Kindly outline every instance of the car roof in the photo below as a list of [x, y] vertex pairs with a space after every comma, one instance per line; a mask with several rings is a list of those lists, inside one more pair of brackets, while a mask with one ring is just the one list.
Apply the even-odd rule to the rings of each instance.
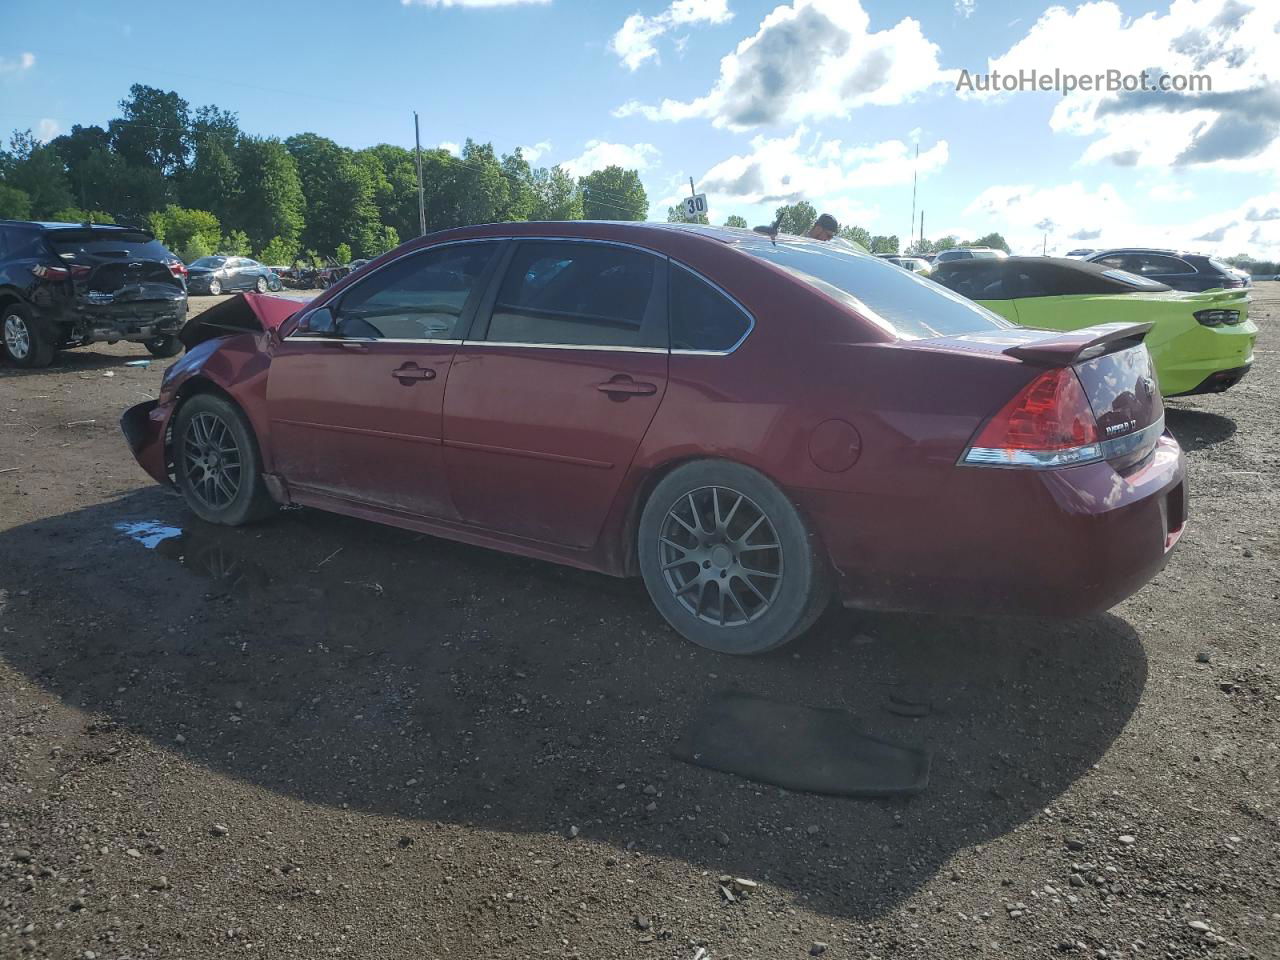
[[1109, 255], [1122, 254], [1140, 254], [1145, 253], [1184, 257], [1199, 257], [1207, 255], [1192, 251], [1164, 248], [1136, 247], [1121, 247], [1098, 250], [1094, 253], [1094, 257], [1098, 258]]
[[0, 225], [9, 226], [35, 227], [52, 230], [65, 229], [84, 229], [88, 227], [95, 230], [114, 231], [152, 232], [145, 228], [119, 224], [89, 224], [72, 222], [56, 221], [10, 220], [0, 220]]

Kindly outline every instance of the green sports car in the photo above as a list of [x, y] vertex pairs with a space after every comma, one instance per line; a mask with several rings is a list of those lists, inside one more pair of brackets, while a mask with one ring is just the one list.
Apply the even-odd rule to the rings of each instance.
[[1162, 393], [1167, 396], [1222, 392], [1239, 382], [1252, 365], [1257, 328], [1248, 318], [1249, 295], [1247, 289], [1213, 290], [1197, 293], [1180, 292], [1146, 278], [1100, 264], [1060, 258], [1014, 257], [1001, 260], [956, 260], [937, 265], [931, 278], [1011, 321], [1024, 326], [1064, 330], [1073, 330], [1105, 322], [1154, 323], [1146, 342], [1154, 359]]

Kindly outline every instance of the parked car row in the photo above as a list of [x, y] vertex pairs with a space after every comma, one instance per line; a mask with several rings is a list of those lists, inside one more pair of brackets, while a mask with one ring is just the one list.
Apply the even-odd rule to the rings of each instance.
[[244, 291], [254, 291], [261, 293], [280, 290], [282, 286], [279, 276], [269, 267], [249, 257], [216, 255], [198, 258], [188, 266], [187, 289], [192, 294], [217, 296], [227, 292]]

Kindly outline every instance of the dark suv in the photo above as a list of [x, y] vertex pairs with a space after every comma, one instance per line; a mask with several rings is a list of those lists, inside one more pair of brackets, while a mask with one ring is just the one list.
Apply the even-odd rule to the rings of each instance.
[[187, 315], [186, 268], [146, 230], [121, 226], [0, 220], [0, 336], [6, 356], [19, 367], [48, 366], [58, 349], [98, 342], [141, 342], [154, 357], [170, 357], [182, 352], [177, 336]]
[[1141, 248], [1103, 250], [1088, 257], [1089, 261], [1121, 269], [1164, 284], [1178, 290], [1196, 292], [1219, 288], [1239, 288], [1251, 285], [1248, 275], [1210, 256], [1166, 250]]

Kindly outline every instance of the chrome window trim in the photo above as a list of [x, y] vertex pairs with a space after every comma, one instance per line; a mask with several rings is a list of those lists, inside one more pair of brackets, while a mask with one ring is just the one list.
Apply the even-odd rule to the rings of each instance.
[[[748, 328], [732, 346], [724, 350], [670, 349], [672, 355], [691, 356], [727, 356], [733, 353], [742, 345], [755, 329], [757, 321], [753, 313], [735, 297], [721, 286], [696, 270], [680, 261], [667, 257], [669, 265], [686, 271], [715, 290], [727, 299], [748, 318]], [[668, 324], [670, 329], [670, 278], [668, 284]]]
[[486, 346], [491, 347], [547, 349], [589, 351], [597, 351], [663, 354], [670, 353], [668, 349], [664, 348], [618, 345], [590, 345], [493, 341], [483, 340], [467, 340], [462, 342], [466, 347]]
[[[409, 257], [459, 245], [479, 243], [495, 243], [500, 244], [511, 238], [505, 237], [483, 237], [458, 239], [413, 249], [383, 264], [360, 279], [360, 283], [364, 283], [385, 269]], [[418, 340], [399, 340], [319, 336], [309, 337], [304, 334], [299, 335], [299, 330], [296, 326], [284, 340], [289, 341], [295, 338], [355, 342], [408, 342], [413, 343], [436, 342], [457, 343], [461, 340], [436, 341]], [[315, 309], [328, 308], [330, 302], [326, 302]]]

